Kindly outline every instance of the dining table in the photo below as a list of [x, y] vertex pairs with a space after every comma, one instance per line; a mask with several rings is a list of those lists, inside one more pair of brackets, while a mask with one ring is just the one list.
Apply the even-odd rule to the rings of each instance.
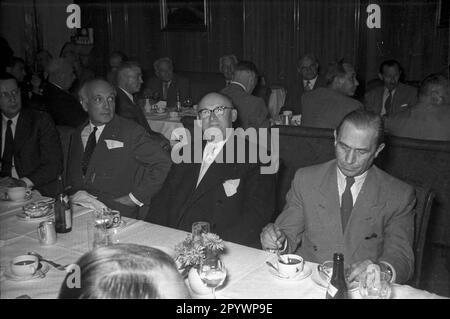
[[[57, 298], [60, 287], [67, 273], [54, 267], [46, 265], [46, 272], [44, 277], [40, 276], [26, 280], [18, 280], [10, 276], [10, 263], [14, 257], [32, 252], [36, 252], [45, 258], [63, 265], [75, 264], [81, 256], [89, 251], [87, 235], [88, 224], [92, 210], [81, 206], [73, 206], [73, 218], [72, 229], [69, 233], [57, 234], [56, 244], [50, 245], [43, 245], [39, 243], [37, 231], [38, 222], [19, 219], [18, 215], [21, 209], [16, 208], [3, 211], [0, 215], [0, 295], [1, 299], [24, 298]], [[295, 280], [288, 280], [276, 276], [271, 268], [267, 266], [266, 261], [276, 262], [276, 254], [230, 242], [225, 242], [225, 249], [221, 257], [227, 271], [227, 278], [224, 284], [216, 290], [216, 298], [221, 299], [324, 299], [327, 289], [318, 279], [317, 263], [305, 261], [304, 275]], [[183, 241], [188, 234], [187, 232], [130, 218], [122, 217], [124, 221], [124, 226], [117, 229], [114, 235], [114, 242], [123, 243], [131, 243], [155, 247], [174, 257], [175, 245]], [[391, 298], [402, 299], [423, 299], [446, 298], [430, 292], [417, 289], [407, 285], [393, 284]], [[200, 299], [210, 299], [212, 295], [197, 295], [189, 288], [189, 280], [185, 280], [193, 298]], [[361, 298], [358, 290], [351, 292], [350, 297], [356, 299]]]
[[176, 112], [176, 110], [170, 108], [160, 113], [153, 109], [149, 112], [145, 111], [145, 115], [151, 129], [156, 132], [163, 134], [168, 140], [172, 140], [176, 137], [172, 137], [172, 133], [175, 129], [180, 128], [185, 128], [181, 122], [181, 118], [184, 116], [189, 116], [196, 117], [197, 115], [193, 108], [182, 108], [181, 112]]

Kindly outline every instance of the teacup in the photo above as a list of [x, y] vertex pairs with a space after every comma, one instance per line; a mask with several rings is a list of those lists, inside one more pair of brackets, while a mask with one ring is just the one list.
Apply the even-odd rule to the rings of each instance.
[[169, 112], [169, 117], [172, 118], [177, 118], [178, 116], [178, 112]]
[[23, 200], [27, 197], [31, 195], [31, 190], [25, 187], [10, 187], [12, 188], [8, 188], [7, 193], [8, 200], [9, 199], [13, 201], [18, 201]]
[[278, 269], [280, 273], [281, 274], [286, 276], [291, 277], [295, 276], [298, 272], [302, 272], [304, 267], [304, 261], [302, 257], [298, 255], [292, 254], [284, 254], [279, 257], [277, 261], [278, 265]]
[[324, 263], [318, 265], [318, 272], [320, 276], [323, 280], [328, 282], [331, 279], [333, 271], [333, 261], [327, 260], [329, 261], [322, 262]]
[[38, 268], [39, 264], [39, 260], [37, 256], [31, 255], [21, 255], [19, 256], [14, 258], [11, 263], [11, 270], [13, 274], [20, 277], [24, 277], [31, 276], [35, 274]]
[[162, 113], [166, 112], [166, 107], [161, 105], [158, 105], [156, 109], [157, 113]]

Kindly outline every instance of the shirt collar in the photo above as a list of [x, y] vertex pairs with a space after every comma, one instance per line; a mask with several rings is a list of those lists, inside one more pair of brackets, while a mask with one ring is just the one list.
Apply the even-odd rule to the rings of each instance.
[[[12, 123], [12, 125], [16, 126], [17, 124], [18, 118], [20, 114], [20, 111], [17, 115], [12, 118], [11, 117]], [[9, 120], [11, 120], [3, 114], [2, 115], [3, 124], [4, 124], [6, 128], [7, 122]]]
[[308, 81], [309, 81], [312, 86], [316, 81], [318, 77], [317, 75], [316, 77], [310, 80], [303, 80], [303, 86], [305, 86]]
[[230, 84], [235, 84], [243, 88], [244, 90], [245, 92], [246, 90], [246, 88], [242, 83], [234, 81], [230, 81]]
[[[385, 87], [384, 93], [386, 96], [389, 95], [389, 89]], [[395, 94], [397, 88], [396, 87], [393, 91], [392, 89], [392, 94]]]
[[120, 89], [128, 96], [130, 100], [134, 103], [134, 99], [132, 95], [133, 94], [131, 94], [121, 87], [118, 88]]
[[53, 82], [49, 81], [51, 84], [62, 90], [64, 90], [62, 87], [57, 84]]
[[[338, 181], [344, 185], [345, 185], [346, 181], [346, 177], [339, 168], [337, 165], [337, 175]], [[363, 183], [367, 175], [368, 171], [367, 169], [363, 174], [354, 177], [355, 181], [355, 183]]]
[[[105, 124], [99, 126], [97, 126], [96, 125], [98, 134], [102, 134], [101, 133], [103, 130], [105, 126]], [[90, 131], [91, 132], [92, 132], [95, 126], [91, 121], [89, 121]]]

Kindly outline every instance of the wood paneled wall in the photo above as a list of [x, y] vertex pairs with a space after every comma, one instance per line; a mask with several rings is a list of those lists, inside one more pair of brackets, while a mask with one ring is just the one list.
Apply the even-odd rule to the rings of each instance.
[[[336, 59], [345, 58], [355, 64], [362, 82], [376, 77], [379, 63], [386, 58], [397, 58], [404, 66], [408, 80], [419, 80], [429, 73], [448, 69], [449, 30], [436, 28], [438, 0], [390, 0], [278, 0], [208, 0], [208, 32], [169, 32], [160, 30], [160, 9], [159, 0], [131, 1], [103, 0], [97, 2], [97, 11], [100, 3], [105, 14], [91, 15], [92, 22], [96, 27], [95, 33], [109, 33], [98, 36], [106, 57], [111, 50], [122, 50], [132, 58], [139, 60], [145, 69], [151, 70], [153, 61], [160, 56], [171, 56], [177, 69], [187, 71], [199, 71], [218, 72], [218, 58], [224, 54], [234, 53], [239, 58], [254, 61], [269, 84], [287, 84], [297, 76], [296, 61], [301, 54], [312, 52], [318, 56], [324, 72], [328, 63]], [[366, 25], [366, 8], [369, 3], [379, 3], [382, 10], [382, 29], [368, 29]], [[93, 3], [82, 5], [82, 10], [92, 10]]]

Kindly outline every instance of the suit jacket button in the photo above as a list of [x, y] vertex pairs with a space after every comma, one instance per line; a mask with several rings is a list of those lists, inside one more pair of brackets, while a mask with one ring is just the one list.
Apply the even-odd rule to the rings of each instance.
[[314, 245], [313, 248], [314, 251], [317, 251], [318, 250], [317, 246]]

